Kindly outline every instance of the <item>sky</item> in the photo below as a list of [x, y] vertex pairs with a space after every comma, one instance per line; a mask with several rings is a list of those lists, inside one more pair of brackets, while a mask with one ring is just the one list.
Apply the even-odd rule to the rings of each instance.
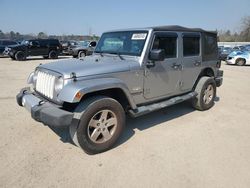
[[146, 0], [142, 1], [130, 0], [125, 0], [121, 1], [117, 0], [66, 0], [0, 0], [0, 30], [7, 32], [13, 31], [25, 34], [36, 34], [40, 32], [44, 32], [50, 35], [76, 34], [83, 35], [94, 34], [99, 36], [103, 32], [115, 29], [121, 29], [153, 26], [166, 25], [179, 25], [189, 27], [198, 27], [209, 30], [230, 30], [234, 32], [240, 30], [242, 17], [246, 16], [250, 16], [250, 0], [170, 0]]

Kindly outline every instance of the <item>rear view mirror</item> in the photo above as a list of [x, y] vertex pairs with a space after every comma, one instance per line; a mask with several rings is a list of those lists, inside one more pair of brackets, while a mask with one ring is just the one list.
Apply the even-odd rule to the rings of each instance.
[[153, 49], [155, 50], [151, 50], [149, 54], [149, 59], [155, 61], [163, 61], [165, 58], [165, 53], [163, 49]]

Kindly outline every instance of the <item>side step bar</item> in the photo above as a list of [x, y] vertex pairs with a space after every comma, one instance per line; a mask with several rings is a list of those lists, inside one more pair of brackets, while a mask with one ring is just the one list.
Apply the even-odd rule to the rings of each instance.
[[167, 100], [156, 103], [151, 104], [146, 106], [142, 106], [138, 107], [136, 111], [134, 110], [129, 110], [129, 114], [133, 117], [137, 117], [160, 109], [171, 106], [178, 103], [185, 101], [194, 97], [198, 95], [197, 94], [196, 92], [191, 92], [189, 93], [184, 95], [178, 96], [168, 99]]

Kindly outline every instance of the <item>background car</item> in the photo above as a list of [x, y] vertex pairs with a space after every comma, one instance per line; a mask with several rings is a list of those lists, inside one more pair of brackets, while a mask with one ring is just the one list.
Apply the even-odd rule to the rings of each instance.
[[78, 45], [70, 47], [69, 50], [69, 54], [73, 56], [74, 58], [79, 57], [77, 58], [88, 56], [86, 55], [91, 55], [93, 52], [96, 46], [97, 42], [95, 41], [80, 41]]
[[238, 51], [236, 50], [243, 51], [244, 51], [246, 47], [244, 46], [235, 46], [234, 48], [233, 46], [233, 50]]
[[14, 60], [24, 60], [29, 56], [42, 56], [46, 59], [47, 58], [55, 59], [59, 57], [57, 56], [61, 53], [62, 47], [58, 40], [56, 39], [31, 39], [33, 40], [29, 40], [23, 41], [20, 45], [16, 45], [11, 47], [9, 52], [9, 56]]
[[75, 41], [60, 41], [60, 42], [62, 46], [62, 51], [63, 55], [70, 55], [69, 52], [70, 47], [76, 46], [79, 45], [79, 42]]
[[241, 66], [248, 64], [250, 64], [250, 51], [233, 51], [233, 52], [229, 54], [226, 60], [226, 63], [229, 64], [233, 64]]
[[219, 55], [219, 60], [225, 61], [227, 58], [227, 56], [234, 50], [230, 47], [223, 47], [220, 52]]
[[13, 45], [17, 45], [18, 43], [12, 40], [2, 39], [0, 41], [0, 56], [4, 56], [5, 54], [4, 55], [5, 48]]

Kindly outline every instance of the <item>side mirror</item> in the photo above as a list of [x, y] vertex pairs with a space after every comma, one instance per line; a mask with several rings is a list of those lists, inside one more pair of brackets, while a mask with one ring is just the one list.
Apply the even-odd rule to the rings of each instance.
[[149, 54], [149, 59], [153, 61], [163, 61], [165, 58], [165, 53], [163, 49], [153, 49], [155, 50], [151, 50]]
[[89, 47], [95, 47], [96, 46], [96, 42], [91, 42], [89, 45]]

